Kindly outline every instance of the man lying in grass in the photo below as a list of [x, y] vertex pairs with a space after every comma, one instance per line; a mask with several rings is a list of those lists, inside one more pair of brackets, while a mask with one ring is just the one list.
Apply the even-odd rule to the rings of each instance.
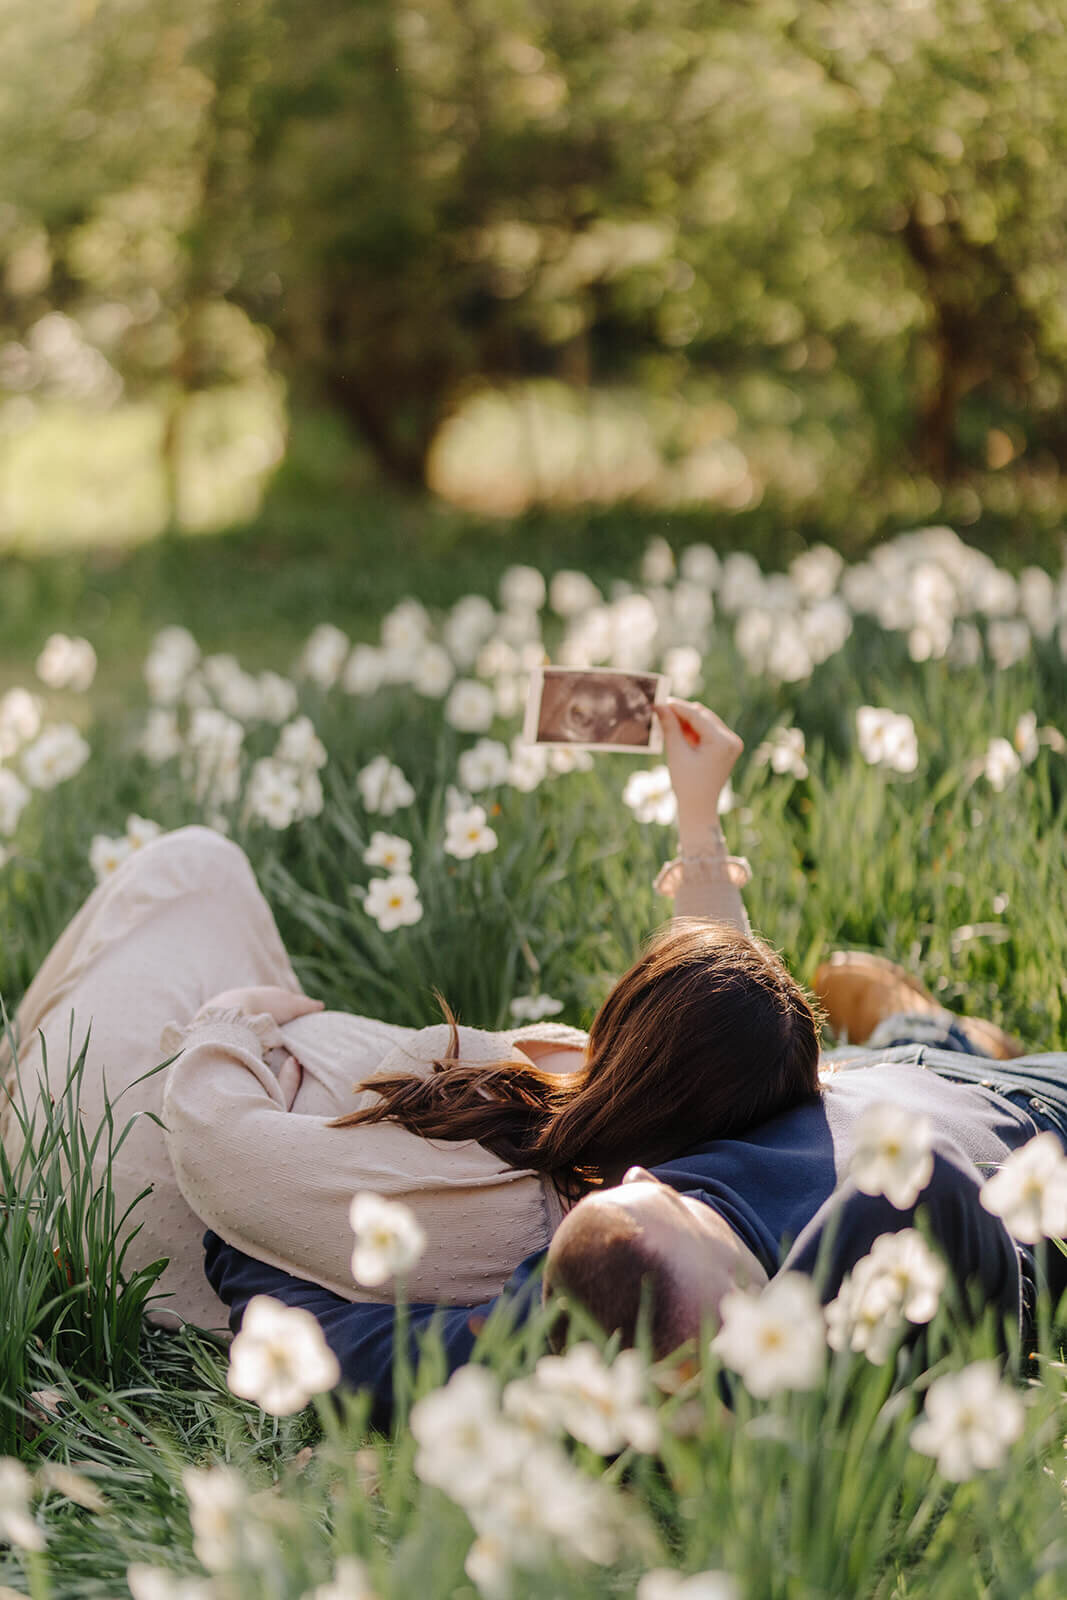
[[[1067, 1056], [1019, 1058], [1019, 1047], [991, 1023], [953, 1017], [900, 969], [874, 957], [839, 954], [816, 974], [815, 987], [836, 1031], [868, 1045], [823, 1057], [818, 1092], [706, 1141], [694, 1137], [686, 1151], [592, 1189], [562, 1218], [548, 1250], [546, 1281], [583, 1305], [607, 1331], [634, 1338], [643, 1291], [651, 1291], [652, 1345], [659, 1354], [692, 1338], [737, 1283], [756, 1287], [783, 1270], [817, 1273], [821, 1295], [827, 1303], [879, 1236], [908, 1230], [920, 1211], [975, 1310], [990, 1304], [1018, 1328], [1033, 1293], [1035, 1261], [987, 1206], [994, 1191], [982, 1180], [1017, 1152], [1052, 1139], [1060, 1162], [1067, 1139]], [[274, 1272], [214, 1234], [208, 1236], [207, 1273], [237, 1326], [252, 1295], [265, 1293], [315, 1312], [350, 1382], [371, 1385], [381, 1409], [390, 1403], [394, 1324], [392, 1308], [352, 1304], [295, 1275]], [[448, 1307], [444, 1295], [410, 1309], [413, 1331], [435, 1322], [452, 1365], [465, 1360], [493, 1303]], [[663, 886], [691, 869], [693, 798], [679, 783], [681, 726], [667, 725], [667, 746], [681, 805], [683, 862], [666, 873]], [[520, 1316], [537, 1302], [531, 1271], [544, 1257], [538, 1250], [517, 1271], [503, 1297]], [[1050, 1289], [1058, 1295], [1067, 1280], [1053, 1254]], [[1011, 1223], [1023, 1241], [1038, 1235], [1018, 1213]], [[386, 1101], [376, 1114], [389, 1119], [402, 1109]]]
[[[591, 1192], [567, 1213], [549, 1245], [544, 1282], [629, 1343], [646, 1314], [653, 1353], [663, 1356], [714, 1323], [723, 1297], [739, 1286], [755, 1290], [786, 1271], [814, 1275], [824, 1305], [837, 1296], [847, 1275], [883, 1235], [903, 1236], [919, 1218], [949, 1267], [971, 1317], [992, 1306], [1010, 1329], [1025, 1330], [1037, 1287], [1035, 1256], [1026, 1244], [1067, 1222], [1049, 1223], [1053, 1187], [1024, 1169], [1052, 1140], [1061, 1173], [1067, 1138], [1067, 1056], [1046, 1054], [1005, 1061], [980, 1055], [968, 1043], [970, 1022], [948, 1019], [931, 998], [912, 992], [910, 1012], [889, 1011], [875, 1032], [879, 1038], [914, 1032], [932, 1042], [937, 1027], [944, 1041], [840, 1051], [825, 1059], [820, 1095], [736, 1136], [706, 1142], [650, 1170], [633, 1167], [620, 1184]], [[265, 1294], [314, 1313], [350, 1384], [371, 1389], [377, 1421], [387, 1422], [393, 1393], [394, 1308], [351, 1303], [301, 1278], [271, 1268], [208, 1233], [206, 1271], [237, 1329], [250, 1299]], [[501, 1297], [475, 1307], [416, 1303], [407, 1310], [412, 1342], [433, 1325], [452, 1369], [468, 1359], [491, 1312], [507, 1307], [515, 1320], [529, 1315], [540, 1301], [537, 1270], [547, 1257], [538, 1251], [520, 1266]], [[876, 964], [867, 969], [862, 1003], [891, 1005], [904, 979]], [[1064, 1259], [1054, 1250], [1045, 1258], [1053, 1304], [1067, 1286]], [[996, 1197], [989, 1173], [1019, 1169], [1007, 1198]], [[829, 967], [818, 974], [832, 1016], [840, 999]], [[847, 991], [858, 998], [863, 963], [849, 964]]]

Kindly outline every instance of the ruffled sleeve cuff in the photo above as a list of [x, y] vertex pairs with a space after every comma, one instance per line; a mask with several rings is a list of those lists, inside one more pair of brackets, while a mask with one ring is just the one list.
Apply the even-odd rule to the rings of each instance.
[[222, 1008], [208, 1005], [201, 1008], [189, 1023], [181, 1024], [171, 1021], [166, 1024], [160, 1037], [160, 1048], [169, 1056], [199, 1044], [208, 1043], [242, 1049], [264, 1058], [273, 1048], [284, 1047], [284, 1038], [275, 1019], [268, 1012], [249, 1014], [238, 1008]]

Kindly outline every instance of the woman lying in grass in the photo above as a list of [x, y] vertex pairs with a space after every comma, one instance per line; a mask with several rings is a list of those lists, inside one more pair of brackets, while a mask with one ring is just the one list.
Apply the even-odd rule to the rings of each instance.
[[[212, 1328], [224, 1313], [202, 1276], [200, 1240], [205, 1223], [242, 1252], [355, 1300], [380, 1301], [390, 1295], [353, 1284], [348, 1213], [353, 1192], [366, 1188], [407, 1202], [427, 1235], [427, 1249], [404, 1289], [413, 1299], [468, 1304], [496, 1294], [518, 1263], [547, 1244], [568, 1208], [585, 1192], [618, 1181], [629, 1165], [662, 1163], [699, 1141], [736, 1133], [818, 1093], [818, 1035], [811, 1007], [774, 952], [750, 934], [740, 894], [748, 866], [727, 854], [717, 802], [742, 747], [740, 739], [705, 707], [674, 700], [657, 709], [679, 810], [681, 855], [660, 877], [680, 916], [614, 987], [588, 1034], [544, 1022], [496, 1034], [447, 1023], [417, 1030], [323, 1008], [303, 994], [246, 857], [235, 845], [207, 828], [187, 828], [151, 842], [97, 889], [61, 936], [25, 996], [15, 1023], [20, 1065], [8, 1069], [9, 1098], [0, 1126], [8, 1156], [16, 1158], [39, 1095], [56, 1091], [83, 1030], [91, 1023], [81, 1113], [94, 1126], [111, 1100], [119, 1125], [138, 1115], [111, 1173], [120, 1212], [149, 1190], [131, 1217], [131, 1265], [170, 1257], [161, 1285], [168, 1312]], [[149, 1074], [162, 1054], [177, 1057], [165, 1076]]]

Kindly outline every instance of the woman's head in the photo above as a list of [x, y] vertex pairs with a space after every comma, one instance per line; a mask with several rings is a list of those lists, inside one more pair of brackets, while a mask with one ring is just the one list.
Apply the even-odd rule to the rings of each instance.
[[583, 1087], [543, 1130], [543, 1154], [613, 1182], [640, 1157], [642, 1165], [654, 1165], [706, 1140], [737, 1134], [818, 1092], [818, 1028], [809, 1003], [774, 950], [725, 923], [680, 918], [657, 936], [611, 991], [591, 1025]]
[[593, 1022], [582, 1067], [562, 1077], [516, 1061], [474, 1066], [461, 1061], [454, 1027], [449, 1053], [426, 1079], [411, 1075], [367, 1082], [381, 1097], [374, 1107], [338, 1120], [339, 1125], [395, 1120], [427, 1138], [476, 1139], [510, 1164], [551, 1174], [571, 1194], [617, 1180], [631, 1164], [655, 1165], [710, 1139], [734, 1135], [818, 1093], [818, 1031], [811, 1007], [777, 955], [764, 943], [722, 923], [679, 918], [655, 938], [610, 993]]

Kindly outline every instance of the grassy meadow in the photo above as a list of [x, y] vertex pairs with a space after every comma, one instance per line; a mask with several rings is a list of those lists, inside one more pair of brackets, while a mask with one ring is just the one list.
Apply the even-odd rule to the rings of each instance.
[[[676, 836], [623, 801], [627, 778], [658, 760], [620, 755], [529, 775], [515, 750], [526, 670], [539, 655], [672, 670], [678, 690], [711, 704], [746, 740], [724, 823], [732, 849], [752, 860], [749, 915], [803, 981], [833, 948], [869, 948], [904, 963], [954, 1011], [992, 1017], [1036, 1050], [1067, 1050], [1067, 583], [1054, 537], [992, 559], [940, 528], [836, 557], [757, 518], [728, 525], [756, 556], [746, 561], [695, 516], [655, 524], [622, 511], [498, 525], [367, 499], [287, 537], [281, 510], [226, 538], [167, 538], [130, 552], [6, 560], [0, 606], [0, 767], [15, 777], [0, 843], [0, 993], [9, 1015], [54, 939], [106, 866], [97, 839], [123, 841], [131, 814], [167, 829], [208, 820], [247, 849], [306, 989], [333, 1006], [418, 1026], [436, 1019], [435, 987], [468, 1025], [509, 1027], [516, 997], [552, 998], [560, 1020], [586, 1027], [613, 979], [670, 910], [651, 885]], [[657, 1411], [657, 1447], [595, 1447], [578, 1421], [530, 1451], [547, 1468], [504, 1505], [445, 1494], [407, 1423], [409, 1405], [443, 1378], [432, 1339], [416, 1375], [402, 1374], [399, 1423], [389, 1437], [371, 1430], [359, 1395], [275, 1417], [229, 1392], [226, 1351], [193, 1330], [171, 1336], [141, 1323], [154, 1283], [90, 1169], [93, 1142], [120, 1155], [123, 1123], [86, 1130], [77, 1117], [78, 1049], [68, 1091], [15, 1171], [4, 1168], [0, 1234], [0, 1456], [19, 1458], [33, 1482], [0, 1475], [0, 1592], [63, 1600], [305, 1600], [588, 1597], [891, 1600], [1055, 1600], [1067, 1589], [1063, 1441], [1067, 1428], [1056, 1308], [1042, 1304], [1035, 1350], [1014, 1351], [1021, 1422], [989, 1464], [953, 1479], [911, 1437], [932, 1384], [994, 1354], [989, 1324], [959, 1334], [939, 1311], [922, 1356], [899, 1341], [879, 1365], [855, 1349], [828, 1355], [813, 1386], [758, 1394], [737, 1380], [724, 1407], [716, 1355], [646, 1371], [643, 1403]], [[383, 870], [363, 860], [377, 830], [409, 841], [420, 916], [383, 928], [366, 893]], [[502, 1386], [528, 1377], [543, 1352], [539, 1319], [520, 1331], [490, 1321], [478, 1357]], [[38, 680], [37, 655], [54, 631], [90, 640], [99, 665], [89, 688]], [[35, 783], [34, 745], [51, 725], [71, 725], [90, 747], [68, 778]], [[466, 858], [444, 849], [449, 814], [480, 805], [496, 843]], [[383, 754], [402, 771], [414, 798], [389, 812], [361, 776]], [[187, 628], [202, 654], [162, 685], [160, 629]], [[280, 760], [280, 726], [308, 716], [326, 759]], [[267, 714], [246, 680], [268, 670], [294, 685], [284, 715]], [[150, 713], [173, 714], [173, 754], [145, 748]], [[207, 709], [238, 727], [204, 757]], [[480, 685], [479, 712], [457, 710], [456, 682]], [[904, 720], [863, 731], [859, 708], [876, 707]], [[503, 1437], [491, 1404], [480, 1437], [489, 1456]], [[37, 707], [18, 727], [9, 694], [21, 688]], [[559, 572], [585, 574], [600, 594], [556, 581]], [[463, 757], [488, 739], [482, 769]]]

